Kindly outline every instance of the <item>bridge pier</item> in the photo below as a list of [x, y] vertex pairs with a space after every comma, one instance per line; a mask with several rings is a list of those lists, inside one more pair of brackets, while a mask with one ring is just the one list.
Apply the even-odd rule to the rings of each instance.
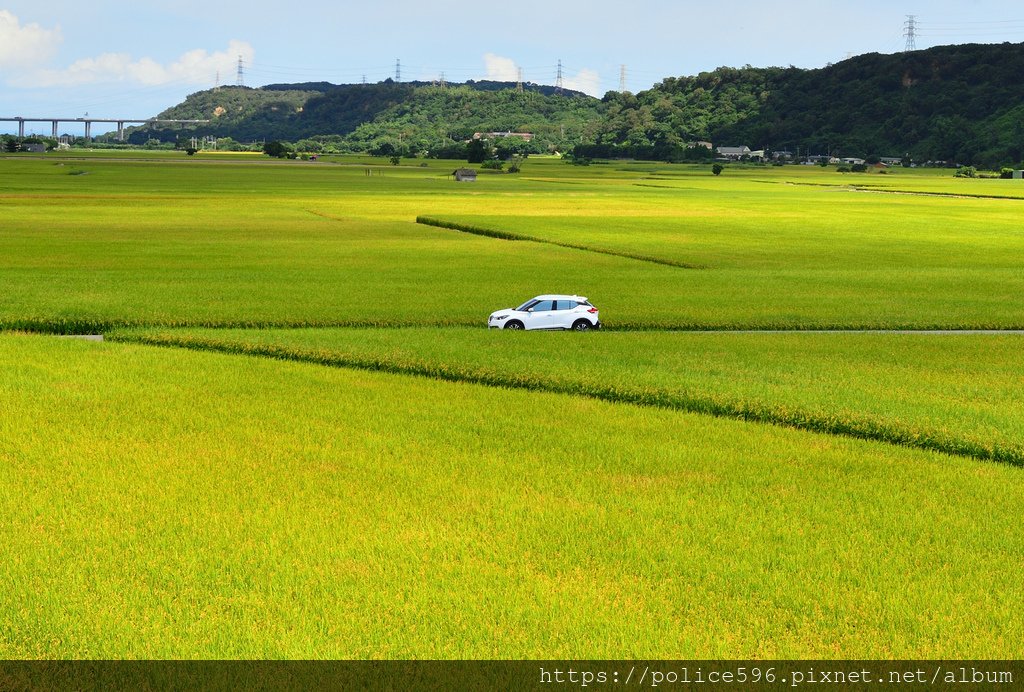
[[19, 139], [24, 139], [25, 135], [25, 124], [23, 119], [19, 119], [19, 133], [18, 135]]
[[52, 124], [52, 137], [56, 139], [58, 137], [58, 133], [59, 121], [53, 119]]
[[117, 139], [122, 142], [125, 140], [124, 125], [124, 121], [117, 121]]
[[86, 119], [85, 124], [85, 133], [84, 138], [87, 143], [91, 140], [91, 129], [92, 121]]

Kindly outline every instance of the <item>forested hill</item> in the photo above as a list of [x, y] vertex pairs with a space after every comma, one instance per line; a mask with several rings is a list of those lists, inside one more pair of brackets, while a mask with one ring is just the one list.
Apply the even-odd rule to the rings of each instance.
[[[228, 87], [193, 94], [183, 103], [160, 114], [167, 118], [208, 118], [214, 121], [187, 134], [231, 137], [239, 141], [280, 139], [329, 138], [343, 150], [358, 151], [393, 148], [413, 154], [455, 146], [480, 131], [523, 131], [535, 133], [534, 147], [564, 150], [581, 143], [590, 155], [678, 160], [687, 156], [686, 145], [701, 139], [719, 146], [738, 146], [862, 157], [911, 155], [915, 160], [940, 160], [991, 166], [1019, 163], [1024, 157], [1024, 44], [979, 45], [973, 43], [891, 55], [867, 54], [816, 70], [773, 67], [722, 68], [694, 76], [672, 77], [638, 94], [608, 92], [601, 101], [577, 92], [558, 92], [555, 88], [528, 84], [520, 94], [510, 82], [470, 82], [460, 86], [385, 82], [371, 85], [281, 84], [256, 89]], [[139, 128], [131, 133], [132, 142], [141, 143], [152, 137], [172, 139], [182, 131]]]
[[978, 45], [945, 46], [894, 55], [866, 54], [815, 71], [792, 68], [724, 68], [692, 77], [667, 78], [650, 90], [635, 95], [609, 94], [604, 98], [604, 118], [592, 141], [620, 149], [649, 147], [665, 153], [696, 139], [720, 145], [770, 149], [858, 156], [901, 156], [908, 153], [916, 160], [940, 160], [996, 166], [1024, 159], [1024, 44]]
[[[539, 146], [557, 146], [564, 141], [579, 142], [586, 126], [600, 118], [601, 101], [579, 92], [529, 84], [520, 93], [514, 83], [482, 81], [463, 84], [399, 83], [388, 80], [378, 84], [338, 85], [323, 83], [266, 86], [262, 88], [228, 87], [191, 94], [184, 102], [161, 113], [159, 117], [173, 119], [209, 119], [213, 122], [188, 130], [188, 135], [230, 137], [240, 142], [279, 139], [293, 142], [307, 138], [329, 137], [350, 150], [370, 150], [387, 142], [411, 153], [459, 144], [477, 132], [508, 131], [534, 133]], [[174, 140], [182, 130], [151, 127], [133, 129], [130, 141], [141, 144], [151, 137]]]

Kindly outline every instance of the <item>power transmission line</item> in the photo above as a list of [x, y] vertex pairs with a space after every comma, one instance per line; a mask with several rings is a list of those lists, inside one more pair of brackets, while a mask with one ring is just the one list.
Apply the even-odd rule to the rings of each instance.
[[934, 24], [915, 22], [916, 36], [947, 36], [964, 37], [968, 36], [987, 37], [1009, 37], [1024, 32], [1024, 23], [1019, 20], [1001, 22], [986, 23], [976, 22], [970, 22], [962, 24]]
[[957, 27], [965, 25], [991, 25], [1020, 24], [1024, 24], [1024, 19], [1010, 19], [1008, 20], [996, 20], [972, 21], [958, 22], [956, 25]]
[[401, 82], [401, 63], [400, 59], [396, 59], [395, 72], [395, 82]]
[[237, 86], [244, 86], [244, 67], [243, 58], [240, 54], [238, 57], [236, 83]]

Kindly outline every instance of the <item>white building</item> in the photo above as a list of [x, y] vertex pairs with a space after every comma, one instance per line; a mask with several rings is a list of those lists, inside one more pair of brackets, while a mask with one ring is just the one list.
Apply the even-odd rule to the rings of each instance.
[[752, 153], [749, 147], [745, 146], [737, 147], [731, 147], [719, 146], [716, 151], [721, 157], [738, 160], [744, 157], [749, 157]]

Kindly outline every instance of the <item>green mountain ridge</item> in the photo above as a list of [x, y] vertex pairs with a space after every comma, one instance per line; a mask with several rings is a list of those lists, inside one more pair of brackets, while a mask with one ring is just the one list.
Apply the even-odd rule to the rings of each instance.
[[181, 135], [229, 137], [238, 141], [328, 139], [350, 151], [367, 151], [387, 145], [415, 154], [432, 149], [459, 145], [477, 132], [511, 131], [532, 133], [538, 138], [537, 147], [552, 147], [571, 138], [578, 142], [587, 124], [600, 119], [600, 101], [581, 93], [536, 85], [525, 85], [521, 93], [511, 83], [477, 82], [441, 86], [428, 83], [396, 83], [390, 80], [378, 84], [338, 85], [315, 83], [304, 85], [272, 85], [264, 88], [226, 87], [194, 93], [182, 103], [159, 114], [160, 119], [210, 119], [212, 123], [188, 128], [149, 126], [133, 129], [129, 141], [141, 144], [153, 137], [170, 142]]
[[[476, 132], [519, 131], [534, 133], [534, 151], [577, 149], [578, 155], [682, 160], [693, 142], [848, 156], [910, 156], [919, 161], [933, 160], [992, 166], [1019, 162], [1024, 156], [1024, 43], [995, 45], [965, 44], [889, 55], [865, 54], [820, 69], [725, 67], [693, 76], [670, 77], [637, 94], [609, 92], [601, 99], [540, 85], [527, 85], [521, 93], [511, 83], [477, 82], [455, 85], [385, 82], [369, 85], [281, 84], [255, 89], [228, 87], [191, 94], [186, 101], [160, 114], [168, 118], [209, 118], [214, 122], [185, 131], [190, 135], [230, 137], [239, 141], [328, 138], [344, 151], [402, 151], [411, 155], [459, 146]], [[152, 126], [133, 130], [130, 141], [140, 144], [153, 136], [167, 140], [182, 135], [182, 130], [160, 130]]]

